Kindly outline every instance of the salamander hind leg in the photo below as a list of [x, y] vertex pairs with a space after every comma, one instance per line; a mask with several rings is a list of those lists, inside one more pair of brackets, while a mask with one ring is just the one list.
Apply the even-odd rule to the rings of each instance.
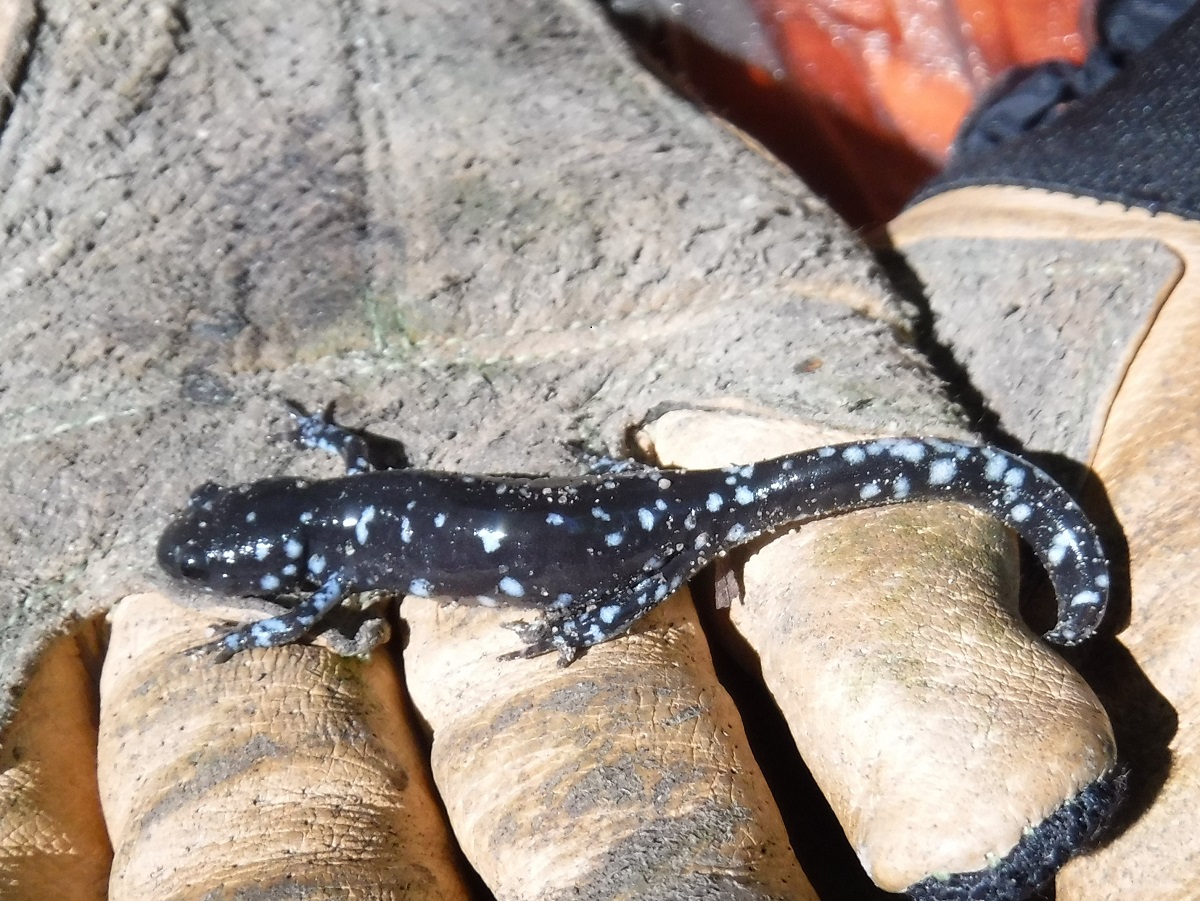
[[340, 575], [335, 574], [311, 596], [286, 613], [254, 622], [229, 632], [217, 640], [191, 649], [188, 653], [194, 656], [212, 656], [216, 662], [225, 662], [238, 652], [252, 648], [277, 647], [298, 641], [314, 629], [321, 618], [341, 602], [349, 593]]
[[296, 424], [293, 441], [303, 448], [320, 450], [342, 458], [348, 475], [352, 475], [374, 470], [406, 468], [409, 463], [402, 445], [396, 441], [338, 425], [333, 418], [333, 403], [328, 405], [318, 413], [308, 414], [303, 407], [289, 399], [285, 403]]
[[580, 610], [573, 612], [569, 609], [559, 614], [547, 614], [541, 621], [506, 623], [528, 645], [523, 649], [503, 655], [501, 659], [507, 660], [540, 656], [555, 651], [559, 652], [559, 666], [569, 666], [584, 649], [622, 635], [638, 620], [681, 587], [691, 570], [681, 559], [678, 566], [670, 565], [639, 579], [617, 594], [604, 596], [588, 603]]

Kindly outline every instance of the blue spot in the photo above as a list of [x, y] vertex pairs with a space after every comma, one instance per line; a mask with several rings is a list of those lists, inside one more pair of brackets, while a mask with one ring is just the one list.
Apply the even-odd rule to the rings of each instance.
[[473, 533], [480, 539], [485, 553], [493, 553], [499, 548], [503, 540], [506, 536], [506, 532], [502, 529], [480, 528]]
[[943, 485], [948, 484], [954, 479], [956, 472], [956, 464], [954, 460], [949, 458], [941, 458], [934, 460], [929, 466], [928, 479], [929, 485]]

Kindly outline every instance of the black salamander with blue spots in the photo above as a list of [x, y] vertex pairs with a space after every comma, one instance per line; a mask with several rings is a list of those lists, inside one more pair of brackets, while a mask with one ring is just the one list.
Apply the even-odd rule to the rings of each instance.
[[308, 592], [293, 610], [238, 629], [207, 646], [221, 661], [246, 648], [277, 646], [299, 640], [348, 595], [371, 589], [393, 590], [420, 597], [447, 596], [534, 607], [543, 613], [536, 622], [513, 624], [528, 646], [513, 656], [534, 656], [557, 650], [564, 665], [583, 649], [619, 635], [716, 557], [765, 533], [853, 510], [918, 501], [952, 501], [968, 504], [1006, 523], [1030, 545], [1049, 574], [1058, 597], [1058, 622], [1045, 638], [1069, 646], [1091, 637], [1103, 616], [1109, 591], [1108, 565], [1092, 524], [1063, 488], [1033, 464], [997, 448], [937, 439], [891, 438], [828, 446], [775, 459], [716, 470], [662, 470], [642, 467], [575, 478], [477, 476], [405, 469], [370, 471], [368, 438], [295, 407], [298, 443], [339, 454], [347, 463], [348, 476], [319, 481], [277, 477], [231, 488], [203, 485], [168, 526], [158, 546], [158, 561], [170, 575], [223, 594], [267, 596]]

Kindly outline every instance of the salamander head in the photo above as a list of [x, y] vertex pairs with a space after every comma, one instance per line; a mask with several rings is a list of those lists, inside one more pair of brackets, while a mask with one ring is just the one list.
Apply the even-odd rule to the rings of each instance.
[[304, 537], [295, 526], [295, 492], [307, 484], [298, 479], [270, 479], [226, 489], [209, 482], [194, 491], [185, 508], [174, 516], [159, 541], [157, 555], [160, 566], [173, 577], [219, 593], [271, 595], [311, 584]]

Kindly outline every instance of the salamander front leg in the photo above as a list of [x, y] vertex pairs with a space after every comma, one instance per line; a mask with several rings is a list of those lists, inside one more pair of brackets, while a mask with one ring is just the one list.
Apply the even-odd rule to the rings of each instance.
[[293, 441], [301, 447], [323, 451], [343, 459], [348, 476], [379, 469], [407, 468], [408, 460], [400, 443], [380, 436], [371, 435], [339, 425], [333, 419], [333, 403], [328, 404], [320, 413], [308, 414], [302, 406], [292, 400], [286, 400], [285, 404], [296, 423]]
[[238, 652], [251, 648], [277, 647], [295, 642], [311, 632], [318, 622], [350, 593], [340, 573], [335, 573], [311, 596], [286, 613], [252, 623], [230, 632], [219, 639], [192, 649], [189, 653], [195, 656], [213, 655], [216, 662], [225, 662]]

